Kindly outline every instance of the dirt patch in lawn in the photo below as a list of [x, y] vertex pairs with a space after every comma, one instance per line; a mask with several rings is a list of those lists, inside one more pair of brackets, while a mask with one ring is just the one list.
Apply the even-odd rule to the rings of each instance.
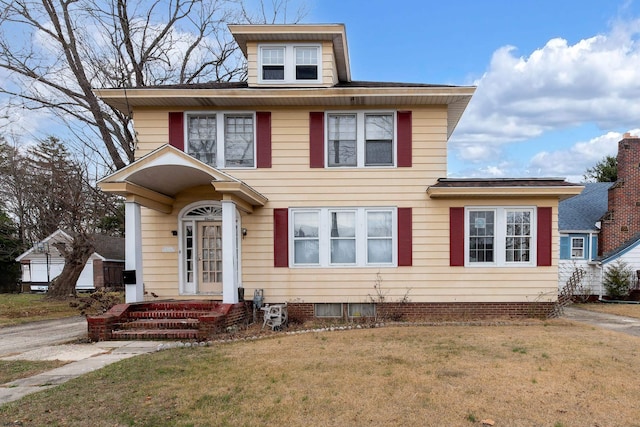
[[76, 425], [111, 426], [116, 425], [197, 426], [275, 425], [370, 426], [442, 425], [453, 426], [482, 425], [482, 420], [493, 420], [496, 426], [571, 425], [627, 426], [639, 424], [636, 398], [640, 393], [640, 381], [629, 381], [629, 369], [640, 356], [640, 339], [555, 319], [526, 325], [476, 326], [412, 326], [291, 334], [279, 333], [265, 339], [240, 341], [203, 347], [178, 348], [122, 361], [62, 385], [0, 408], [0, 422], [20, 422], [24, 425]]

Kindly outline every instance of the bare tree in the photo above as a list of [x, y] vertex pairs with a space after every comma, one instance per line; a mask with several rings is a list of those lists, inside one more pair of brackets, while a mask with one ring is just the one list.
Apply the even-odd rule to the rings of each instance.
[[12, 104], [28, 109], [46, 109], [56, 114], [86, 146], [99, 150], [107, 167], [119, 169], [134, 160], [135, 139], [130, 116], [113, 109], [101, 102], [92, 91], [94, 87], [122, 88], [215, 81], [231, 81], [245, 78], [245, 64], [226, 27], [227, 23], [273, 23], [290, 19], [297, 23], [304, 13], [300, 7], [293, 17], [286, 15], [290, 0], [253, 1], [230, 0], [0, 0], [0, 68], [9, 73], [8, 82], [0, 87], [0, 92], [11, 97]]
[[65, 265], [62, 272], [53, 282], [49, 290], [49, 295], [54, 297], [75, 294], [75, 285], [81, 272], [90, 256], [94, 251], [94, 233], [99, 232], [120, 235], [124, 221], [122, 205], [116, 197], [99, 191], [89, 176], [87, 164], [79, 161], [70, 154], [63, 143], [55, 138], [51, 137], [42, 141], [24, 153], [4, 143], [0, 145], [0, 193], [3, 197], [6, 211], [13, 218], [22, 237], [23, 247], [29, 247], [61, 228], [73, 236], [73, 241], [69, 244], [64, 244], [55, 246], [65, 259]]

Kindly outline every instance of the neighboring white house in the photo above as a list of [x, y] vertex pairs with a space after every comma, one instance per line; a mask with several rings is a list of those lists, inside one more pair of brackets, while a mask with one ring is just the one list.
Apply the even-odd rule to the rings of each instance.
[[[69, 244], [74, 240], [69, 234], [61, 230], [58, 230], [19, 256], [16, 261], [21, 263], [22, 274], [21, 278], [23, 291], [44, 292], [48, 291], [48, 284], [56, 278], [62, 271], [64, 267], [64, 258], [55, 245], [59, 243]], [[96, 251], [89, 258], [76, 284], [76, 291], [91, 291], [105, 286], [110, 287], [122, 286], [122, 271], [124, 267], [124, 238], [100, 235], [94, 235]]]

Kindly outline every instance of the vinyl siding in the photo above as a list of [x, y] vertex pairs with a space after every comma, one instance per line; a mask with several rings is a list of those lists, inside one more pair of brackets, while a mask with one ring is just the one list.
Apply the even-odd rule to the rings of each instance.
[[[418, 108], [398, 105], [397, 110], [412, 110], [412, 168], [339, 169], [335, 168], [309, 168], [309, 112], [324, 109], [312, 106], [306, 109], [271, 109], [272, 143], [272, 168], [266, 169], [228, 170], [230, 174], [242, 180], [269, 199], [265, 207], [255, 209], [252, 214], [242, 214], [242, 226], [249, 232], [242, 242], [242, 279], [248, 299], [256, 288], [264, 289], [266, 302], [364, 302], [373, 294], [376, 275], [380, 274], [389, 301], [398, 300], [407, 293], [411, 302], [518, 302], [551, 301], [556, 300], [558, 279], [557, 256], [559, 251], [557, 237], [553, 240], [553, 264], [548, 267], [504, 268], [470, 268], [449, 266], [449, 207], [501, 205], [552, 206], [552, 232], [557, 236], [557, 201], [551, 198], [529, 199], [487, 199], [453, 200], [429, 199], [426, 193], [427, 187], [446, 175], [446, 108], [437, 106]], [[308, 207], [372, 207], [391, 206], [412, 208], [413, 267], [332, 268], [274, 268], [273, 241], [273, 209]], [[193, 189], [179, 194], [172, 213], [167, 215], [143, 209], [143, 254], [145, 290], [152, 291], [162, 297], [178, 298], [178, 238], [170, 233], [178, 228], [178, 214], [183, 207], [198, 200], [216, 198], [215, 193], [209, 187]], [[137, 158], [167, 142], [167, 111], [136, 110], [135, 122], [139, 137]]]

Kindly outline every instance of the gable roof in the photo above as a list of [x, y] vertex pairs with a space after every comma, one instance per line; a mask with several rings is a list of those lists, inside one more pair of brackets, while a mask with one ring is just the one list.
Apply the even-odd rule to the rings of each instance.
[[123, 261], [125, 258], [125, 239], [121, 237], [110, 236], [101, 234], [93, 234], [95, 253], [97, 254], [106, 260], [114, 260]]
[[559, 209], [558, 226], [560, 232], [568, 232], [572, 231], [585, 232], [599, 232], [596, 224], [600, 219], [608, 210], [608, 190], [614, 183], [586, 183], [584, 189], [581, 194], [575, 196], [559, 202]]
[[198, 186], [211, 186], [212, 190], [235, 197], [237, 203], [242, 203], [245, 210], [251, 211], [252, 206], [262, 206], [267, 202], [267, 198], [240, 180], [205, 163], [170, 145], [165, 144], [121, 169], [105, 177], [98, 181], [99, 188], [104, 191], [118, 194], [151, 209], [166, 213], [171, 213], [176, 195], [185, 189]]
[[[125, 257], [125, 239], [122, 237], [109, 236], [100, 234], [92, 234], [91, 237], [93, 238], [95, 251], [92, 255], [104, 260], [119, 261], [124, 261]], [[41, 241], [50, 245], [50, 251], [53, 256], [61, 256], [58, 250], [54, 247], [52, 243], [57, 242], [71, 242], [73, 239], [72, 234], [59, 229]], [[30, 255], [39, 253], [36, 251], [38, 243], [34, 245], [15, 259], [19, 262], [24, 259], [30, 258]]]

